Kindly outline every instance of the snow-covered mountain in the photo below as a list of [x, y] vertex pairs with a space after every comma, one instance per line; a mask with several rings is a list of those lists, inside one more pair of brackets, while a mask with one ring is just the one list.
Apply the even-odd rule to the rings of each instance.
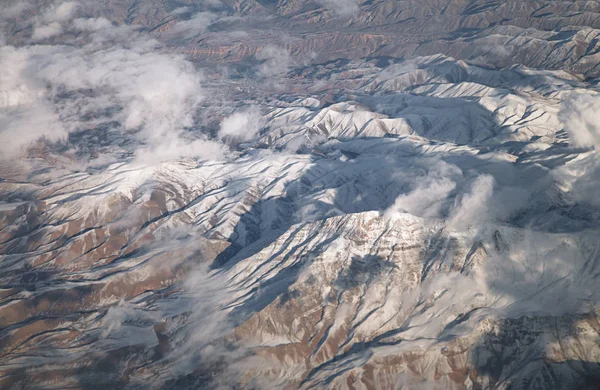
[[11, 389], [115, 388], [452, 389], [594, 389], [600, 382], [600, 232], [599, 95], [596, 79], [596, 18], [600, 5], [593, 2], [525, 1], [284, 1], [160, 2], [148, 0], [85, 2], [39, 1], [0, 5], [0, 285], [0, 387]]

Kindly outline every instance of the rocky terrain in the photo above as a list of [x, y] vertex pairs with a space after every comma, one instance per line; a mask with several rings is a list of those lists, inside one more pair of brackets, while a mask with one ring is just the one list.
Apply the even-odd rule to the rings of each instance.
[[592, 1], [353, 1], [170, 1], [166, 0], [38, 1], [0, 5], [0, 388], [15, 389], [217, 389], [595, 389], [600, 381], [600, 165], [596, 148], [600, 143], [600, 97], [597, 84], [599, 3]]

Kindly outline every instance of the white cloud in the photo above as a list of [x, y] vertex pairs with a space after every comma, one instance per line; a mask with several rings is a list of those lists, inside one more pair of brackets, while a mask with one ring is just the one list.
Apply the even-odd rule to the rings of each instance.
[[10, 4], [0, 4], [0, 20], [10, 19], [18, 16], [22, 14], [26, 10], [32, 7], [32, 4], [28, 1], [19, 1], [15, 2], [11, 2]]
[[245, 142], [253, 140], [261, 128], [265, 125], [265, 121], [258, 108], [252, 107], [243, 111], [237, 112], [227, 117], [222, 121], [219, 132], [219, 138], [231, 138], [236, 141]]
[[[171, 333], [171, 342], [176, 343], [176, 347], [167, 352], [164, 359], [155, 363], [150, 369], [155, 369], [155, 383], [163, 388], [165, 382], [192, 373], [200, 367], [212, 366], [216, 363], [226, 363], [218, 368], [222, 370], [211, 385], [221, 384], [210, 388], [230, 388], [240, 380], [236, 363], [247, 355], [247, 350], [239, 343], [224, 340], [236, 328], [225, 306], [231, 303], [231, 291], [227, 288], [228, 282], [226, 274], [209, 271], [207, 263], [199, 265], [189, 273], [182, 286], [180, 292], [169, 299], [156, 301], [153, 311], [143, 313], [130, 305], [125, 304], [113, 309], [103, 325], [108, 334], [125, 342], [131, 337], [135, 340], [147, 345], [152, 345], [157, 339], [144, 341], [143, 337], [149, 328], [141, 329], [141, 335], [131, 335], [132, 327], [118, 326], [127, 322], [138, 322], [149, 316], [155, 321], [167, 319], [166, 324], [167, 332]], [[185, 239], [167, 243], [161, 242], [161, 247], [168, 245], [189, 246], [193, 239]]]
[[104, 18], [100, 17], [101, 18], [92, 18], [88, 19], [84, 18], [78, 18], [73, 21], [73, 27], [79, 30], [84, 31], [98, 31], [108, 29], [112, 27], [112, 23], [108, 20]]
[[1, 110], [0, 115], [0, 152], [1, 158], [11, 158], [16, 157], [23, 153], [25, 147], [42, 138], [52, 141], [56, 141], [61, 139], [66, 136], [67, 132], [61, 125], [56, 114], [52, 111], [43, 105], [39, 105], [33, 108], [25, 110], [18, 108], [10, 110]]
[[187, 13], [191, 11], [192, 10], [191, 7], [183, 6], [181, 7], [176, 8], [170, 12], [172, 13], [170, 14], [177, 15]]
[[[13, 155], [42, 136], [54, 141], [66, 136], [69, 132], [87, 129], [91, 131], [102, 123], [120, 124], [120, 129], [134, 134], [143, 145], [137, 152], [139, 158], [154, 161], [185, 156], [213, 159], [222, 157], [226, 150], [222, 144], [209, 140], [206, 135], [190, 133], [185, 130], [194, 126], [194, 115], [204, 95], [201, 85], [203, 74], [181, 55], [163, 54], [160, 43], [133, 27], [112, 25], [108, 20], [101, 18], [87, 19], [77, 18], [68, 27], [90, 32], [83, 44], [76, 41], [53, 45], [34, 45], [17, 48], [10, 46], [0, 46], [0, 124], [1, 151]], [[74, 16], [78, 3], [69, 2], [47, 9], [40, 19], [51, 24], [35, 26], [34, 39], [45, 39], [58, 33], [62, 27], [58, 23]], [[154, 159], [146, 158], [154, 153]]]
[[581, 147], [597, 147], [600, 143], [600, 124], [598, 120], [598, 112], [600, 112], [600, 95], [594, 94], [575, 94], [563, 102], [561, 110], [559, 113], [559, 118], [565, 127], [574, 146]]
[[21, 78], [21, 74], [26, 66], [29, 59], [29, 53], [27, 50], [14, 48], [9, 46], [0, 47], [0, 108], [13, 107], [33, 102], [37, 97], [38, 92], [33, 90], [33, 86], [29, 85]]
[[68, 133], [59, 120], [58, 116], [51, 106], [44, 98], [43, 85], [25, 76], [34, 53], [26, 48], [19, 49], [8, 46], [0, 47], [0, 155], [10, 158], [21, 153], [23, 147], [42, 137], [52, 140], [58, 140]]
[[171, 136], [167, 135], [158, 142], [142, 148], [137, 151], [137, 161], [146, 164], [151, 164], [178, 158], [183, 157], [195, 157], [206, 160], [219, 160], [224, 158], [227, 154], [229, 150], [225, 145], [219, 142], [207, 139], [202, 139], [186, 140], [177, 136]]
[[35, 41], [39, 41], [60, 35], [63, 31], [63, 26], [61, 23], [68, 21], [73, 17], [76, 10], [80, 5], [79, 3], [73, 1], [69, 1], [59, 4], [54, 4], [44, 10], [41, 17], [36, 18], [34, 21], [34, 29], [32, 35], [32, 39]]
[[335, 13], [341, 16], [347, 17], [356, 14], [360, 11], [359, 5], [361, 0], [318, 0], [318, 2], [326, 8]]
[[269, 45], [262, 48], [255, 56], [259, 60], [263, 61], [259, 67], [259, 72], [261, 76], [268, 78], [280, 75], [289, 71], [290, 67], [294, 64], [294, 62], [288, 50], [284, 47]]
[[457, 167], [440, 160], [431, 160], [423, 159], [424, 167], [407, 167], [412, 173], [409, 179], [412, 188], [409, 192], [399, 195], [394, 203], [385, 213], [388, 217], [392, 217], [396, 213], [408, 213], [419, 216], [429, 218], [438, 218], [443, 216], [447, 201], [451, 194], [456, 188], [456, 180], [462, 177], [462, 171]]
[[494, 190], [494, 180], [492, 176], [486, 175], [481, 175], [474, 180], [470, 186], [470, 190], [457, 200], [455, 209], [453, 210], [449, 220], [449, 225], [457, 230], [463, 230], [471, 226], [478, 226], [483, 223], [490, 220], [491, 209], [490, 205]]
[[407, 194], [403, 194], [396, 199], [391, 209], [395, 212], [409, 213], [426, 217], [435, 217], [439, 216], [444, 202], [455, 188], [456, 184], [447, 178], [436, 178], [426, 177], [420, 182], [414, 190]]
[[561, 186], [561, 190], [565, 195], [563, 200], [571, 205], [582, 204], [589, 209], [589, 216], [596, 214], [594, 209], [600, 206], [600, 198], [596, 195], [600, 189], [600, 164], [598, 159], [600, 147], [600, 123], [597, 118], [600, 111], [600, 95], [596, 93], [576, 93], [563, 101], [559, 117], [568, 133], [571, 145], [583, 148], [593, 148], [594, 150], [578, 159], [556, 168], [552, 172], [552, 176]]
[[488, 223], [508, 220], [527, 205], [530, 195], [527, 189], [504, 186], [498, 185], [492, 175], [482, 174], [473, 178], [471, 173], [464, 174], [456, 165], [448, 163], [442, 160], [424, 158], [417, 161], [415, 166], [408, 166], [403, 168], [401, 174], [397, 179], [410, 189], [397, 197], [393, 205], [385, 211], [386, 217], [393, 218], [398, 213], [408, 213], [425, 218], [438, 218], [447, 220], [447, 224], [452, 230], [461, 231], [472, 229], [478, 230]]
[[485, 263], [483, 275], [489, 291], [497, 295], [501, 299], [496, 305], [502, 308], [503, 315], [514, 317], [525, 315], [561, 315], [586, 311], [591, 303], [597, 300], [597, 282], [593, 275], [585, 271], [588, 257], [582, 254], [582, 249], [595, 240], [593, 234], [585, 235], [576, 238], [572, 236], [556, 234], [551, 235], [523, 229], [518, 231], [503, 231], [504, 235], [511, 240], [511, 245], [505, 252], [492, 252], [492, 257]]
[[56, 22], [52, 22], [52, 23], [45, 25], [35, 27], [32, 35], [32, 39], [36, 41], [47, 39], [58, 35], [62, 33], [62, 27], [60, 23]]
[[44, 13], [43, 19], [48, 22], [53, 22], [55, 21], [60, 22], [64, 22], [70, 19], [74, 14], [76, 10], [80, 5], [78, 2], [72, 1], [68, 1], [51, 7]]
[[211, 24], [218, 18], [217, 14], [210, 12], [201, 12], [196, 14], [190, 19], [176, 22], [172, 27], [170, 31], [171, 33], [182, 36], [184, 38], [191, 38], [201, 33], [206, 31]]

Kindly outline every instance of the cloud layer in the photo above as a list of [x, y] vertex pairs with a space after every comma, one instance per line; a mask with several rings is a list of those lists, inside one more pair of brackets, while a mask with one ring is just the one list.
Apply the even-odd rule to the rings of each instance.
[[33, 22], [32, 41], [41, 43], [64, 32], [78, 34], [79, 38], [75, 40], [67, 38], [59, 43], [47, 43], [17, 47], [9, 45], [0, 46], [0, 121], [2, 128], [0, 136], [2, 152], [6, 155], [23, 154], [23, 149], [41, 137], [54, 141], [62, 139], [74, 131], [94, 131], [99, 127], [134, 135], [142, 146], [135, 152], [145, 160], [149, 158], [157, 160], [186, 156], [214, 159], [222, 156], [226, 147], [199, 133], [186, 131], [194, 127], [196, 111], [205, 94], [201, 86], [203, 74], [182, 56], [164, 52], [160, 43], [133, 26], [114, 26], [108, 20], [101, 18], [74, 18], [79, 5], [73, 1], [47, 7]]

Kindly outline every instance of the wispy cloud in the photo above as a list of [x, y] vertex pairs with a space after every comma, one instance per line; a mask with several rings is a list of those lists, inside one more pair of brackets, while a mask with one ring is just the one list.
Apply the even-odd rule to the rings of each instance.
[[318, 2], [331, 11], [341, 16], [346, 17], [351, 16], [357, 14], [360, 10], [360, 0], [318, 0]]
[[222, 120], [219, 132], [219, 137], [223, 139], [230, 139], [234, 141], [243, 142], [251, 141], [255, 138], [259, 131], [265, 124], [265, 120], [257, 107], [251, 107], [242, 111], [236, 112], [225, 118]]
[[60, 35], [63, 31], [63, 27], [62, 23], [68, 21], [72, 18], [80, 4], [74, 1], [68, 1], [66, 2], [53, 4], [46, 8], [40, 17], [37, 17], [34, 21], [34, 28], [31, 39], [35, 41], [41, 41]]
[[568, 132], [571, 141], [574, 146], [581, 147], [592, 147], [597, 148], [600, 144], [600, 124], [598, 121], [597, 114], [600, 110], [600, 95], [596, 94], [585, 94], [579, 93], [571, 96], [563, 102], [559, 117]]
[[184, 38], [191, 38], [197, 35], [206, 31], [211, 24], [219, 18], [219, 15], [211, 12], [201, 12], [194, 15], [191, 19], [178, 21], [174, 23], [170, 30], [170, 33], [178, 36]]
[[285, 47], [272, 45], [264, 46], [256, 55], [256, 58], [262, 62], [259, 68], [259, 74], [266, 78], [271, 78], [282, 74], [288, 72], [290, 68], [294, 63], [294, 61], [290, 53]]
[[157, 160], [186, 156], [214, 159], [222, 157], [226, 148], [216, 141], [212, 141], [205, 135], [185, 131], [194, 126], [194, 115], [204, 97], [202, 73], [182, 56], [164, 53], [159, 42], [129, 26], [114, 26], [108, 20], [101, 18], [75, 18], [79, 3], [67, 2], [43, 9], [40, 16], [35, 19], [32, 40], [44, 40], [67, 31], [82, 34], [80, 39], [48, 45], [32, 45], [20, 47], [5, 45], [0, 48], [0, 114], [2, 149], [5, 155], [19, 153], [32, 142], [42, 137], [56, 141], [75, 131], [93, 131], [103, 123], [114, 130], [133, 134], [142, 145], [137, 152], [144, 161], [150, 153]]
[[453, 230], [462, 231], [472, 229], [479, 229], [490, 223], [508, 220], [527, 205], [530, 195], [528, 189], [502, 186], [495, 182], [494, 177], [488, 174], [476, 174], [472, 172], [463, 172], [458, 166], [439, 159], [422, 157], [412, 165], [408, 165], [404, 170], [410, 172], [401, 175], [397, 179], [403, 182], [407, 190], [398, 196], [393, 204], [385, 211], [385, 215], [390, 218], [394, 218], [398, 213], [409, 213], [420, 217], [444, 219], [447, 226]]

